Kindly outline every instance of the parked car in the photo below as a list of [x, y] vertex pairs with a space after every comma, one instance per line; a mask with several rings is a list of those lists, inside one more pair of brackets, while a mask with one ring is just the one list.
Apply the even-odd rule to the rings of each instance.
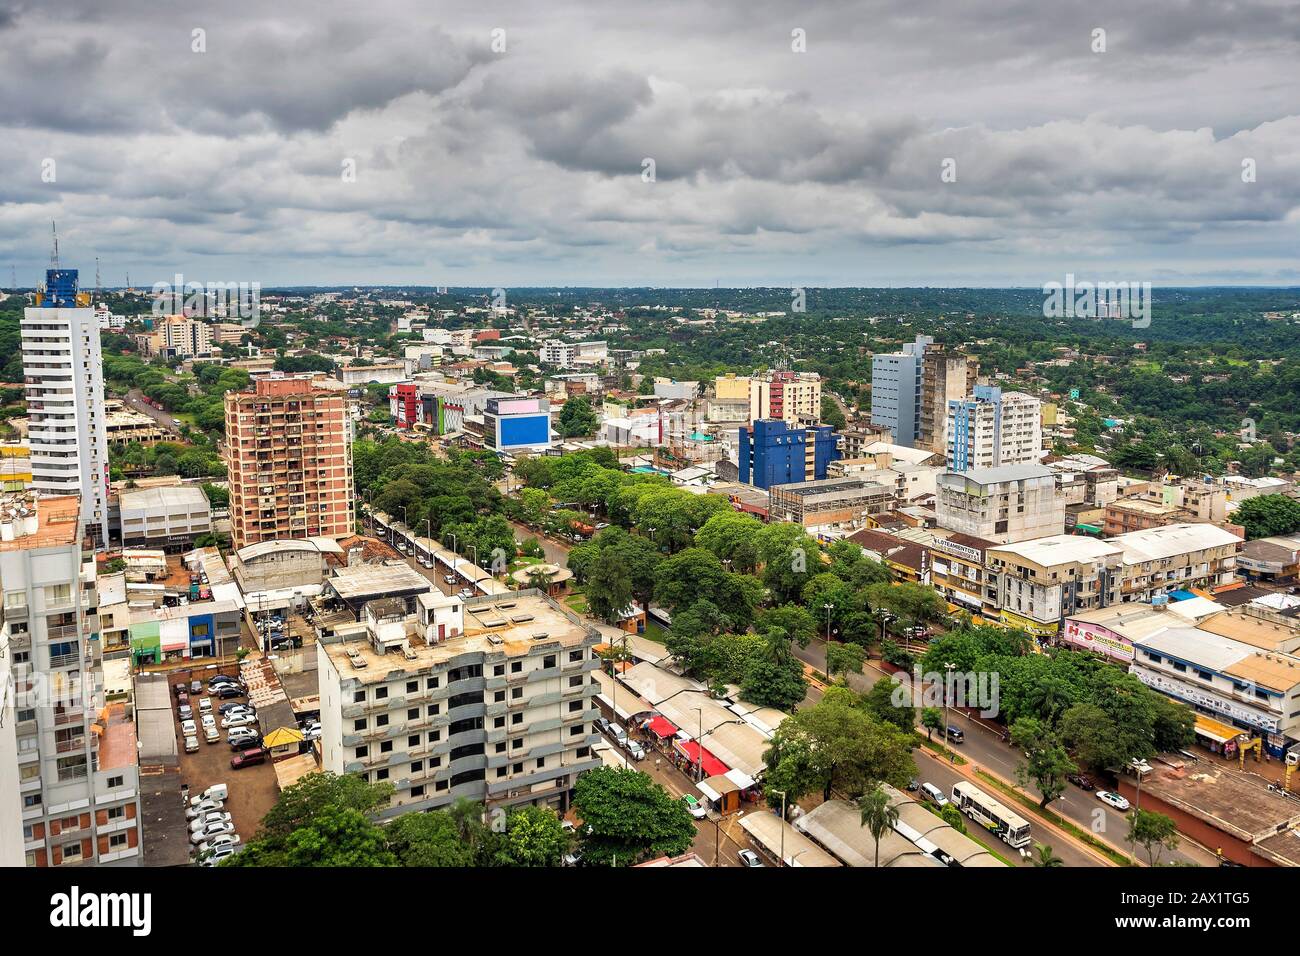
[[245, 692], [242, 688], [234, 685], [221, 685], [215, 692], [216, 696], [221, 700], [225, 700], [244, 696]]
[[1124, 812], [1128, 811], [1131, 805], [1128, 800], [1121, 795], [1110, 791], [1099, 790], [1096, 793], [1097, 798], [1108, 805], [1119, 811]]
[[215, 726], [208, 726], [204, 725], [204, 739], [209, 744], [218, 742], [220, 739], [220, 734]]
[[189, 701], [189, 694], [183, 690], [177, 695], [177, 702], [178, 706], [188, 705]]
[[191, 805], [186, 811], [186, 818], [191, 821], [200, 817], [209, 812], [220, 812], [224, 810], [224, 799], [219, 799], [207, 798]]
[[219, 705], [216, 711], [224, 716], [231, 713], [246, 712], [255, 712], [255, 707], [247, 703], [233, 702], [230, 702]]
[[227, 733], [227, 741], [233, 743], [237, 740], [243, 740], [247, 739], [260, 740], [260, 734], [257, 729], [250, 727], [231, 728]]
[[214, 867], [218, 865], [225, 859], [236, 854], [239, 849], [237, 846], [228, 845], [226, 846], [218, 847], [211, 851], [210, 855], [205, 856], [198, 865], [205, 867]]
[[626, 746], [629, 739], [625, 731], [621, 725], [615, 723], [610, 725], [608, 732], [619, 745]]
[[210, 840], [200, 844], [196, 848], [198, 852], [202, 853], [215, 851], [220, 848], [238, 846], [241, 842], [241, 837], [236, 833], [217, 835]]
[[950, 724], [947, 728], [947, 739], [954, 744], [960, 744], [964, 743], [964, 730]]
[[194, 720], [190, 719], [185, 719], [181, 724], [182, 734], [188, 736], [197, 736], [197, 727]]
[[178, 709], [178, 716], [182, 721], [191, 719], [193, 716], [193, 709], [187, 704], [183, 704]]
[[1066, 776], [1067, 780], [1084, 790], [1090, 792], [1096, 789], [1095, 785], [1091, 778], [1087, 775], [1082, 773], [1073, 773]]
[[212, 712], [212, 702], [210, 697], [206, 696], [199, 699], [199, 709], [201, 713], [208, 714]]
[[221, 720], [221, 725], [224, 728], [229, 728], [252, 725], [256, 723], [258, 718], [252, 714], [237, 714], [229, 715]]
[[457, 584], [457, 579], [455, 575], [451, 574], [446, 574], [443, 578], [444, 583], [448, 585], [453, 585]]
[[191, 695], [198, 695], [202, 690], [203, 686], [201, 680], [197, 679], [191, 680], [189, 691]]
[[228, 745], [232, 751], [246, 751], [260, 746], [262, 741], [262, 737], [255, 735], [231, 738]]
[[596, 726], [599, 732], [608, 733], [611, 725], [609, 720], [603, 716], [601, 716], [596, 719]]
[[191, 831], [190, 841], [196, 845], [208, 841], [216, 836], [235, 832], [235, 828], [232, 822], [216, 822], [206, 826], [198, 831]]
[[908, 783], [906, 788], [908, 792], [916, 792], [919, 788], [919, 783], [916, 778], [911, 778]]
[[581, 864], [583, 857], [583, 851], [579, 848], [575, 848], [563, 856], [563, 864], [566, 866], [577, 866]]
[[228, 786], [224, 783], [218, 783], [210, 786], [200, 793], [190, 797], [190, 807], [194, 807], [206, 800], [211, 800], [224, 801], [228, 795]]
[[265, 763], [268, 756], [268, 751], [264, 748], [259, 747], [241, 752], [232, 757], [230, 764], [232, 769], [240, 769], [249, 766]]
[[626, 748], [630, 757], [635, 761], [640, 761], [644, 759], [646, 755], [645, 749], [637, 740], [627, 740]]
[[466, 588], [460, 590], [457, 596], [464, 601], [474, 597], [474, 591], [470, 589]]
[[740, 849], [737, 854], [742, 866], [750, 868], [762, 868], [764, 865], [760, 857], [753, 850], [747, 849]]
[[950, 802], [948, 798], [940, 788], [931, 783], [927, 782], [920, 785], [920, 792], [923, 798], [933, 803], [941, 809]]
[[196, 832], [213, 823], [225, 822], [229, 822], [232, 818], [230, 813], [222, 811], [209, 811], [192, 820], [189, 827], [191, 833]]
[[681, 797], [681, 800], [686, 807], [691, 816], [696, 819], [704, 819], [707, 815], [707, 807], [694, 796], [690, 794], [686, 794]]
[[179, 682], [173, 685], [173, 692], [178, 698], [186, 692], [187, 686], [184, 682]]
[[193, 753], [199, 750], [199, 744], [196, 736], [186, 736], [184, 740], [184, 751], [187, 753]]
[[208, 679], [208, 684], [210, 688], [214, 685], [222, 683], [240, 683], [239, 679], [231, 675], [221, 674], [216, 674]]

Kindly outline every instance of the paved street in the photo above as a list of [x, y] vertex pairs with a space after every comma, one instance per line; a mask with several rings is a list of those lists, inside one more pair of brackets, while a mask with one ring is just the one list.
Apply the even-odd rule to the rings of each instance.
[[173, 423], [173, 416], [164, 410], [153, 407], [144, 401], [143, 393], [138, 389], [131, 389], [122, 399], [123, 403], [133, 410], [146, 415], [155, 420], [159, 426], [172, 433], [179, 434], [181, 429]]
[[[1000, 741], [999, 737], [976, 721], [954, 711], [950, 713], [950, 723], [965, 730], [966, 741], [958, 750], [970, 764], [989, 772], [1007, 782], [1015, 782], [1020, 759], [1016, 750]], [[1120, 850], [1127, 851], [1125, 840], [1129, 825], [1124, 815], [1105, 806], [1093, 796], [1069, 784], [1066, 792], [1052, 810], [1083, 828], [1094, 832]], [[1164, 853], [1163, 862], [1179, 861], [1206, 866], [1218, 866], [1215, 854], [1182, 837], [1179, 850]], [[878, 680], [887, 676], [874, 662], [868, 662], [864, 674], [850, 676], [849, 684], [855, 691], [865, 692]], [[825, 667], [825, 645], [823, 641], [815, 641], [806, 648], [795, 648], [798, 657], [821, 671]], [[1020, 788], [1036, 800], [1040, 798], [1037, 789], [1032, 786]], [[1066, 858], [1063, 846], [1053, 843], [1058, 856]], [[1037, 820], [1030, 820], [1037, 830]]]

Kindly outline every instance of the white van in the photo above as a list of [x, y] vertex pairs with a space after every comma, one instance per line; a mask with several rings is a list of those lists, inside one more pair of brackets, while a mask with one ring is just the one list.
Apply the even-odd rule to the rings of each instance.
[[944, 807], [950, 802], [948, 798], [941, 789], [930, 783], [926, 782], [920, 786], [920, 791], [923, 797], [933, 803], [940, 808]]
[[629, 739], [627, 734], [620, 724], [611, 724], [609, 728], [609, 733], [620, 746], [626, 747]]

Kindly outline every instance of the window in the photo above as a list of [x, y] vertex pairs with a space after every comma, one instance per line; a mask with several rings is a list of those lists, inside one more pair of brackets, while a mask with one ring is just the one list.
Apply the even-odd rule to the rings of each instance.
[[433, 730], [428, 733], [428, 742], [436, 742], [440, 740], [441, 733], [440, 730]]
[[522, 661], [515, 661], [511, 663], [511, 673], [518, 673], [522, 672]]
[[428, 705], [427, 712], [429, 716], [437, 716], [440, 712], [440, 704], [434, 704]]
[[519, 774], [523, 772], [523, 763], [515, 763], [512, 769], [512, 773]]
[[354, 694], [354, 702], [360, 703], [366, 701], [366, 695], [364, 690], [357, 690]]
[[495, 744], [495, 753], [501, 753], [505, 752], [506, 748], [506, 744], [503, 742], [499, 742]]
[[505, 727], [505, 718], [500, 716], [494, 718], [493, 725], [494, 729], [499, 729]]
[[523, 695], [523, 687], [516, 687], [511, 689], [511, 696], [512, 700], [517, 700], [522, 699]]
[[80, 842], [65, 844], [62, 848], [62, 856], [64, 862], [78, 861], [82, 859], [82, 846]]
[[581, 650], [577, 650], [569, 652], [569, 662], [578, 662], [582, 660], [584, 652]]
[[584, 677], [580, 676], [573, 676], [569, 678], [569, 687], [577, 687], [582, 685], [584, 681]]
[[556, 655], [549, 655], [543, 658], [543, 668], [546, 669], [555, 668], [557, 661]]
[[419, 785], [411, 788], [411, 795], [413, 798], [418, 797], [423, 797], [425, 792], [425, 785]]
[[439, 792], [444, 791], [448, 789], [448, 782], [444, 780], [445, 781], [437, 781], [435, 784], [435, 791]]
[[[500, 690], [499, 690], [494, 693], [493, 702], [503, 702], [505, 699], [505, 692]], [[34, 716], [34, 710], [33, 713], [33, 718]]]
[[515, 738], [511, 743], [511, 747], [514, 749], [519, 749], [523, 747], [523, 738]]
[[126, 833], [119, 833], [110, 835], [109, 840], [109, 851], [120, 850], [126, 848], [128, 843], [128, 837]]
[[583, 706], [583, 702], [579, 700], [569, 702], [569, 712], [573, 712], [581, 710]]
[[570, 728], [570, 736], [577, 736], [584, 735], [585, 731], [585, 724], [578, 724]]
[[429, 677], [426, 681], [426, 689], [435, 689], [439, 687], [439, 677]]
[[358, 760], [368, 756], [368, 746], [364, 745], [363, 746], [357, 747], [355, 751], [355, 756]]
[[106, 782], [109, 789], [116, 789], [124, 786], [124, 776], [119, 775], [108, 778]]
[[419, 734], [408, 736], [408, 740], [407, 744], [408, 748], [415, 748], [419, 746], [420, 741]]
[[361, 718], [354, 721], [354, 731], [362, 731], [368, 728], [367, 718]]
[[511, 715], [511, 724], [514, 725], [523, 724], [524, 715], [521, 713], [516, 713]]
[[393, 741], [383, 741], [380, 745], [380, 753], [391, 753], [393, 749]]
[[419, 719], [420, 715], [420, 712], [418, 708], [410, 708], [407, 712], [407, 719], [413, 721]]
[[493, 672], [493, 676], [503, 676], [505, 672], [504, 664], [499, 664], [494, 666]]
[[389, 772], [387, 768], [383, 768], [376, 772], [376, 780], [381, 781], [387, 780], [389, 776]]
[[386, 714], [379, 714], [376, 719], [376, 727], [383, 727], [389, 725], [389, 716]]
[[420, 773], [423, 769], [423, 761], [412, 761], [410, 768], [410, 772], [414, 774], [415, 773]]
[[507, 772], [507, 768], [503, 766], [504, 767], [497, 768], [496, 773], [497, 778], [501, 778], [505, 777]]
[[419, 687], [418, 681], [411, 680], [406, 683], [406, 692], [411, 694], [418, 693]]
[[388, 696], [388, 689], [386, 686], [377, 688], [375, 694], [375, 698], [378, 700], [386, 699]]
[[541, 757], [536, 759], [536, 768], [541, 769], [545, 767], [545, 758]]

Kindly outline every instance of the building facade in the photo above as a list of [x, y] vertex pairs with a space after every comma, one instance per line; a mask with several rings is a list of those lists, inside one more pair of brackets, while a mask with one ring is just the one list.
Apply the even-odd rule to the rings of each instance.
[[1058, 534], [1063, 531], [1065, 523], [1064, 497], [1052, 471], [1040, 465], [1017, 465], [1008, 467], [943, 473], [936, 478], [936, 510], [938, 527], [1003, 544]]
[[776, 419], [791, 423], [820, 421], [822, 388], [818, 373], [800, 373], [785, 371], [776, 371], [764, 376], [749, 379], [749, 418], [751, 422], [761, 419]]
[[353, 477], [345, 399], [341, 394], [314, 386], [309, 378], [273, 376], [256, 381], [249, 390], [225, 393], [226, 439], [224, 454], [229, 471], [231, 532], [235, 548], [273, 538], [340, 537], [353, 533]]
[[925, 350], [934, 343], [931, 337], [918, 335], [915, 342], [904, 345], [900, 352], [875, 354], [872, 362], [871, 424], [889, 429], [895, 443], [908, 447], [915, 447], [920, 436], [923, 366]]
[[0, 781], [16, 781], [16, 786], [0, 788], [0, 800], [8, 804], [0, 814], [0, 823], [12, 820], [12, 803], [19, 807], [21, 834], [5, 834], [3, 844], [11, 847], [16, 835], [27, 866], [137, 865], [140, 857], [139, 777], [133, 728], [121, 712], [105, 707], [94, 563], [85, 546], [77, 496], [31, 498], [12, 495], [0, 503], [0, 589], [3, 593], [3, 626], [0, 632], [13, 677], [12, 732], [0, 733]]
[[769, 513], [772, 520], [794, 522], [807, 528], [822, 527], [860, 526], [867, 516], [880, 514], [893, 507], [894, 497], [892, 488], [860, 477], [840, 477], [769, 486]]
[[109, 470], [100, 335], [93, 307], [77, 308], [77, 270], [48, 270], [46, 293], [38, 307], [25, 309], [20, 328], [21, 333], [33, 488], [47, 495], [79, 495], [82, 518], [95, 540], [107, 543], [109, 532], [108, 486]]
[[1002, 391], [999, 387], [977, 385], [970, 399], [950, 400], [947, 409], [947, 453], [951, 468], [955, 471], [1038, 463], [1042, 453], [1041, 408], [1039, 400], [1024, 393]]
[[950, 353], [941, 346], [931, 346], [923, 352], [918, 447], [946, 455], [949, 447], [948, 416], [950, 402], [964, 400], [974, 388], [978, 372], [978, 361], [961, 353]]
[[826, 478], [828, 464], [840, 456], [832, 427], [828, 425], [809, 427], [791, 427], [783, 420], [761, 419], [738, 430], [738, 463], [739, 481], [760, 488]]
[[500, 452], [511, 453], [521, 451], [544, 451], [551, 447], [550, 404], [548, 399], [517, 396], [508, 398], [488, 398], [483, 414], [484, 422], [484, 448]]

